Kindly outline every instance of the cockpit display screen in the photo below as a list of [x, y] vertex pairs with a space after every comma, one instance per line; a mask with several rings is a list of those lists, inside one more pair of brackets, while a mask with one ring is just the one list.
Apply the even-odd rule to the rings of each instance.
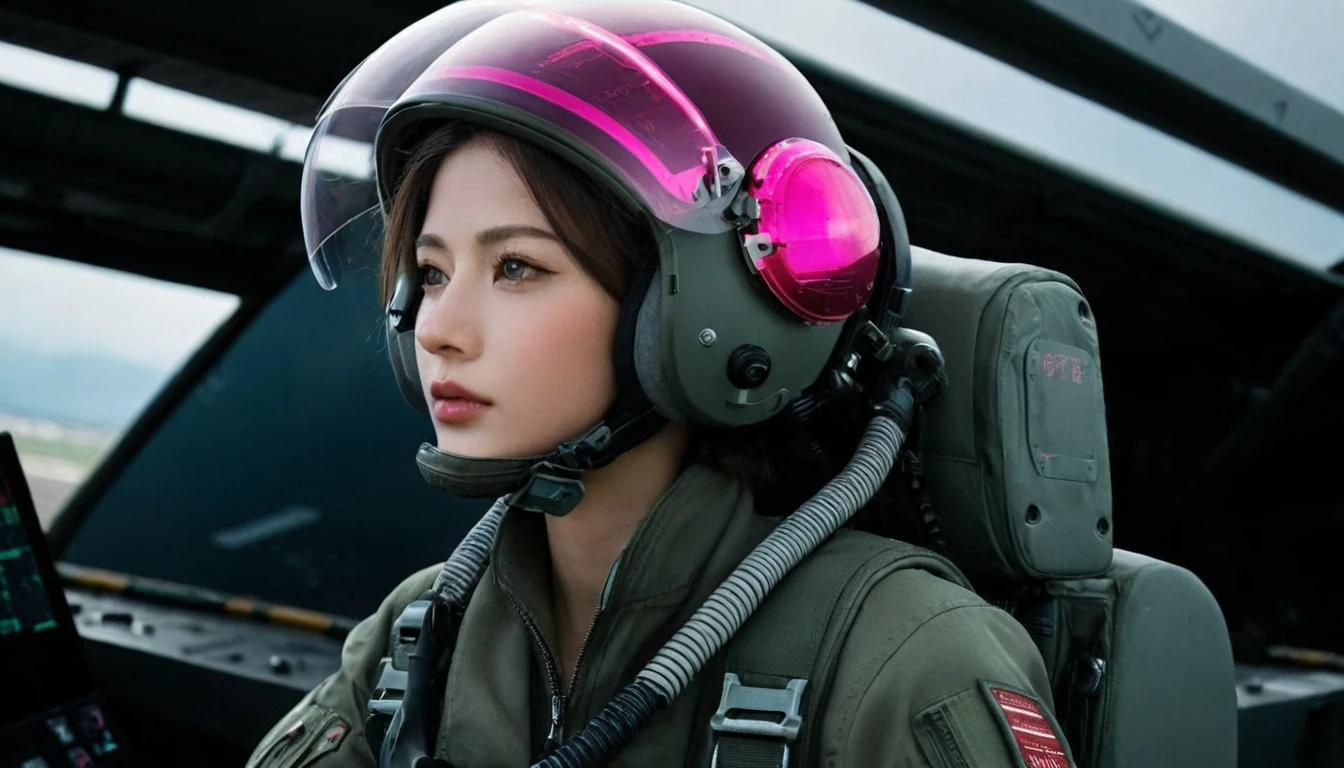
[[0, 475], [0, 637], [23, 633], [38, 634], [59, 629], [42, 575], [38, 570], [35, 554], [19, 516], [18, 507], [8, 478]]
[[0, 726], [36, 716], [93, 692], [93, 682], [82, 651], [82, 644], [62, 589], [11, 436], [0, 432], [0, 692]]

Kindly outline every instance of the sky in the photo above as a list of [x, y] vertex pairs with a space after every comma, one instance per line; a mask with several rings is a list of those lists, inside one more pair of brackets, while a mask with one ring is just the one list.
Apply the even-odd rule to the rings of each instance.
[[[1208, 154], [856, 0], [688, 0], [753, 30], [767, 40], [826, 60], [915, 107], [1020, 147], [1048, 162], [1061, 164], [1300, 263], [1323, 269], [1344, 257], [1344, 217]], [[164, 370], [173, 368], [236, 307], [236, 298], [0, 249], [0, 338], [25, 341], [54, 350], [98, 350]], [[1219, 43], [1344, 112], [1344, 57], [1339, 54], [1344, 18], [1344, 0], [1148, 0], [1150, 8]], [[187, 130], [235, 129], [238, 143], [260, 149], [279, 145], [282, 156], [301, 160], [305, 128], [264, 119], [229, 121], [215, 105], [141, 81], [127, 105], [139, 110], [136, 117]], [[75, 87], [77, 66], [49, 70], [0, 50], [0, 80], [33, 88], [64, 88], [69, 99], [95, 106], [110, 96], [115, 77]]]
[[237, 307], [238, 297], [62, 260], [0, 248], [0, 337], [53, 352], [98, 352], [111, 354], [163, 372], [174, 371], [215, 328]]
[[1339, 51], [1344, 33], [1344, 3], [1337, 0], [1147, 0], [1146, 5], [1305, 91], [1344, 112], [1344, 60]]

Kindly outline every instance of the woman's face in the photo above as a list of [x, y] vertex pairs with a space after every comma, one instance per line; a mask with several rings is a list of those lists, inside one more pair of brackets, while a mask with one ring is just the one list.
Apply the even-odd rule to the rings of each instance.
[[601, 418], [616, 396], [612, 352], [620, 305], [585, 272], [555, 236], [527, 188], [507, 160], [487, 142], [471, 141], [445, 158], [434, 179], [424, 223], [416, 244], [416, 257], [423, 274], [424, 296], [416, 318], [417, 364], [440, 450], [468, 456], [510, 458], [547, 453], [560, 443], [579, 436]]

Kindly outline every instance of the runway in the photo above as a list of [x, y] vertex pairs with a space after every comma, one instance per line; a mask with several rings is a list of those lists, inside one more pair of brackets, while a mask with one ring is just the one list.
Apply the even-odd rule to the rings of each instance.
[[50, 478], [35, 474], [26, 473], [36, 508], [44, 530], [48, 527], [50, 522], [78, 487], [78, 483], [73, 483], [66, 480]]

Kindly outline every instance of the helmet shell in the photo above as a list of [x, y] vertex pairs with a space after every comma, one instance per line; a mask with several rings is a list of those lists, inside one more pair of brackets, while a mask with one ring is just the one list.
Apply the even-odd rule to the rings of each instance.
[[[393, 195], [405, 146], [428, 121], [471, 120], [543, 145], [600, 179], [649, 220], [660, 242], [659, 274], [641, 300], [633, 351], [640, 386], [662, 414], [717, 426], [738, 426], [770, 417], [817, 379], [840, 337], [843, 316], [829, 314], [823, 322], [798, 315], [798, 306], [775, 297], [752, 256], [744, 252], [743, 190], [771, 188], [770, 180], [749, 177], [757, 160], [781, 142], [803, 140], [833, 157], [839, 173], [851, 174], [847, 149], [821, 97], [788, 60], [742, 29], [699, 9], [671, 0], [575, 0], [529, 1], [461, 0], [410, 26], [370, 55], [342, 84], [323, 109], [305, 163], [303, 201], [305, 238], [314, 272], [323, 287], [334, 288], [351, 250], [367, 252], [370, 242], [341, 234], [368, 230], [350, 223], [377, 216]], [[873, 290], [879, 228], [876, 209], [866, 194], [848, 195], [845, 209], [777, 212], [767, 205], [768, 220], [804, 215], [855, 219], [858, 240], [872, 243], [844, 276], [861, 303]], [[342, 161], [362, 157], [371, 149], [372, 167]]]

